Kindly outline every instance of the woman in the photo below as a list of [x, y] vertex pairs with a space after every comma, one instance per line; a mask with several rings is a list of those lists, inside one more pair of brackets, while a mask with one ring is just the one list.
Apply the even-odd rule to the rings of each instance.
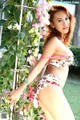
[[[62, 88], [64, 87], [68, 74], [69, 69], [69, 65], [71, 65], [73, 61], [73, 53], [69, 50], [68, 46], [71, 42], [71, 41], [73, 34], [75, 23], [75, 18], [67, 11], [65, 7], [61, 6], [55, 6], [52, 6], [48, 13], [49, 13], [50, 17], [49, 19], [50, 23], [50, 25], [47, 25], [48, 30], [46, 35], [45, 38], [44, 48], [43, 53], [40, 59], [35, 66], [28, 76], [28, 84], [32, 82], [42, 70], [46, 65], [46, 69], [43, 76], [42, 76], [40, 80], [38, 80], [37, 87], [36, 95], [37, 95], [39, 102], [39, 104], [42, 108], [45, 114], [47, 120], [75, 120], [74, 116], [70, 107], [64, 95], [63, 90]], [[10, 92], [9, 96], [10, 98], [10, 102], [13, 103], [17, 102], [24, 89], [26, 88], [27, 84], [26, 82], [23, 82], [19, 88], [11, 92]]]

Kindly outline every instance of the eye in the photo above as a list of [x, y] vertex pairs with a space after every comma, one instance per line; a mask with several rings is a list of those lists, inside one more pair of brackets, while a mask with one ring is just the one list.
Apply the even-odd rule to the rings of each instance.
[[69, 17], [66, 17], [65, 20], [69, 20]]
[[61, 22], [63, 20], [59, 19], [58, 22]]

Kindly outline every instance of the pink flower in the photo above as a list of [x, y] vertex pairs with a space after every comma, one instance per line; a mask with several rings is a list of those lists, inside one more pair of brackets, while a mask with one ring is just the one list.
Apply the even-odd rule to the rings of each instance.
[[38, 18], [41, 23], [44, 23], [44, 18], [41, 16]]
[[36, 58], [34, 58], [31, 60], [33, 64], [36, 64], [37, 62]]
[[23, 100], [26, 99], [26, 93], [23, 93], [21, 96], [21, 97]]
[[47, 11], [48, 9], [48, 3], [47, 2], [43, 2], [40, 6], [39, 5], [36, 11], [38, 16], [39, 22], [45, 24], [49, 25], [50, 23], [48, 19], [49, 19], [49, 15]]
[[45, 31], [41, 29], [40, 31], [40, 35], [42, 35], [42, 36], [46, 34], [46, 31]]
[[38, 15], [38, 19], [41, 19], [42, 17], [42, 15]]
[[44, 119], [45, 120], [46, 120], [45, 114], [41, 114], [40, 117]]
[[29, 85], [29, 90], [28, 95], [30, 102], [33, 102], [35, 93], [35, 91], [34, 87], [30, 86]]
[[43, 8], [47, 9], [49, 5], [49, 3], [44, 1], [40, 6]]
[[30, 106], [26, 106], [25, 109], [28, 110], [30, 109]]
[[44, 2], [38, 6], [36, 10], [37, 15], [38, 17], [39, 23], [37, 23], [39, 24], [35, 23], [32, 25], [34, 28], [38, 28], [38, 32], [40, 32], [40, 34], [38, 34], [41, 39], [46, 33], [46, 32], [47, 31], [43, 30], [45, 26], [46, 25], [50, 25], [49, 17], [50, 17], [48, 13], [49, 6], [50, 6], [48, 2]]
[[36, 14], [41, 14], [41, 7], [39, 7], [41, 6], [37, 7], [36, 12], [38, 13]]
[[36, 28], [37, 27], [38, 29], [39, 25], [38, 23], [34, 23], [33, 25], [32, 23], [32, 27]]
[[34, 87], [30, 86], [29, 85], [29, 90], [32, 91], [35, 89]]

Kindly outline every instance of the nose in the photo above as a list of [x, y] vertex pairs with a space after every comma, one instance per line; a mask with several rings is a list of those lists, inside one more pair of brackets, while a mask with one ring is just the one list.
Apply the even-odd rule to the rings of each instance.
[[63, 26], [66, 27], [67, 27], [68, 24], [66, 20], [63, 20]]
[[69, 21], [64, 19], [63, 22], [63, 26], [65, 27], [69, 27]]

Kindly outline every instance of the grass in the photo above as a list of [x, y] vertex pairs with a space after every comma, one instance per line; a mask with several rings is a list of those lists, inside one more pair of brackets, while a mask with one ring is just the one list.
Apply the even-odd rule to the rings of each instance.
[[64, 90], [65, 95], [70, 105], [75, 116], [75, 120], [80, 120], [80, 79], [79, 78], [77, 79], [69, 77], [70, 78], [68, 78], [63, 90]]

